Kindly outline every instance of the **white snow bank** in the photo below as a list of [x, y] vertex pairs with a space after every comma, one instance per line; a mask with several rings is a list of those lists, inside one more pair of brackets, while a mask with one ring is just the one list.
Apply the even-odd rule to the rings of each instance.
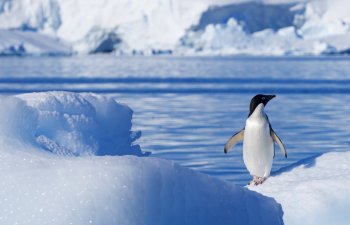
[[57, 38], [51, 37], [43, 34], [39, 34], [34, 32], [26, 32], [15, 30], [0, 30], [0, 55], [21, 55], [19, 56], [26, 55], [67, 55], [71, 53], [71, 50], [69, 46], [65, 44]]
[[5, 225], [20, 224], [75, 224], [79, 225], [94, 224], [98, 225], [103, 224], [144, 225], [152, 224], [163, 225], [179, 224], [188, 225], [197, 224], [210, 225], [214, 224], [271, 225], [278, 225], [283, 224], [281, 207], [272, 199], [250, 191], [244, 188], [227, 183], [173, 164], [168, 161], [145, 157], [140, 158], [132, 156], [106, 157], [86, 157], [66, 158], [14, 152], [6, 153], [1, 151], [0, 158], [0, 173], [2, 178], [0, 182], [0, 223]]
[[[129, 133], [132, 110], [126, 106], [116, 103], [113, 99], [92, 94], [80, 94], [64, 92], [49, 92], [47, 93], [32, 93], [18, 96], [0, 97], [0, 115], [2, 119], [0, 125], [0, 224], [8, 225], [19, 224], [72, 224], [81, 225], [94, 224], [98, 225], [105, 224], [139, 225], [148, 224], [166, 225], [177, 224], [207, 224], [278, 225], [283, 224], [281, 206], [273, 199], [248, 190], [182, 167], [165, 160], [148, 157], [122, 156], [95, 156], [86, 154], [99, 154], [105, 147], [107, 152], [131, 154]], [[85, 157], [70, 157], [79, 154]], [[120, 148], [130, 149], [124, 151]]]
[[47, 92], [45, 93], [27, 94], [19, 95], [15, 97], [6, 97], [0, 99], [2, 107], [0, 111], [1, 116], [4, 122], [0, 123], [0, 139], [5, 140], [19, 140], [23, 142], [35, 143], [45, 150], [61, 155], [143, 155], [138, 145], [133, 145], [133, 141], [141, 136], [140, 132], [132, 132], [131, 129], [132, 110], [127, 106], [118, 103], [113, 99], [93, 94], [83, 94], [63, 92]]
[[284, 212], [284, 221], [286, 225], [297, 225], [301, 224], [308, 225], [328, 225], [332, 224], [341, 225], [345, 225], [349, 224], [350, 218], [349, 210], [350, 204], [349, 200], [350, 196], [349, 188], [350, 182], [350, 152], [327, 153], [317, 158], [313, 158], [302, 160], [296, 168], [292, 169], [283, 169], [288, 172], [281, 171], [279, 175], [271, 177], [262, 185], [257, 187], [251, 187], [250, 189], [274, 198], [281, 204]]

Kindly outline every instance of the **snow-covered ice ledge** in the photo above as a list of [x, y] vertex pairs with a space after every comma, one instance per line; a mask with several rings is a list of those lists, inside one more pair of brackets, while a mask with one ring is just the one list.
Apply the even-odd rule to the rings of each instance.
[[349, 212], [350, 204], [350, 193], [349, 189], [350, 183], [350, 152], [334, 152], [327, 153], [319, 157], [313, 157], [305, 159], [278, 172], [276, 176], [270, 177], [263, 185], [256, 187], [250, 187], [250, 189], [271, 197], [281, 204], [284, 212], [284, 221], [286, 225], [324, 225], [348, 225], [350, 222], [350, 216]]
[[61, 224], [113, 224], [134, 225], [207, 224], [278, 225], [283, 224], [281, 206], [274, 199], [249, 190], [182, 167], [168, 161], [151, 157], [135, 157], [143, 155], [139, 147], [135, 147], [133, 141], [140, 135], [130, 131], [131, 125], [132, 110], [110, 98], [93, 94], [82, 94], [63, 92], [48, 92], [46, 93], [32, 93], [18, 96], [0, 97], [0, 114], [1, 118], [0, 127], [0, 224]]

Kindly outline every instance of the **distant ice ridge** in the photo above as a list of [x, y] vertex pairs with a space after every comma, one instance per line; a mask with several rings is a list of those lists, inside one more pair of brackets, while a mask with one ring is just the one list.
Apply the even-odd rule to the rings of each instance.
[[350, 157], [350, 152], [331, 152], [316, 158], [305, 159], [289, 167], [281, 170], [278, 174], [270, 178], [261, 186], [249, 188], [250, 189], [274, 198], [282, 205], [284, 213], [284, 221], [286, 225], [297, 225], [301, 224], [308, 225], [327, 225], [332, 224], [341, 225], [345, 225], [349, 224], [350, 218], [349, 212], [350, 202], [349, 203], [350, 195], [349, 189], [350, 181], [350, 167], [349, 163]]
[[[253, 225], [257, 224], [268, 225], [283, 225], [283, 212], [280, 205], [273, 199], [240, 187], [185, 168], [168, 161], [150, 157], [135, 157], [140, 154], [140, 148], [130, 148], [131, 109], [118, 103], [114, 99], [94, 94], [81, 94], [65, 92], [46, 92], [4, 97], [0, 97], [1, 108], [0, 137], [0, 208], [0, 224], [6, 225], [21, 224], [31, 225], [44, 224], [72, 224], [81, 225], [94, 224], [98, 225], [105, 224], [140, 225], [156, 224], [160, 225], [183, 224], [224, 225], [232, 224]], [[105, 156], [107, 155], [124, 155], [122, 156]]]
[[[146, 5], [143, 1], [120, 0], [94, 1], [77, 0], [73, 2], [66, 0], [2, 0], [0, 4], [0, 29], [6, 30], [11, 33], [17, 30], [27, 33], [46, 35], [57, 38], [71, 46], [70, 52], [81, 54], [104, 52], [112, 52], [116, 54], [139, 54], [150, 55], [154, 54], [201, 55], [235, 55], [239, 54], [258, 55], [312, 55], [342, 53], [350, 53], [350, 43], [349, 39], [350, 25], [349, 7], [346, 0], [265, 0], [261, 1], [233, 0], [196, 0], [192, 1], [180, 0], [149, 0]], [[22, 49], [21, 44], [18, 40], [12, 47], [0, 47], [0, 52], [10, 53], [9, 49]], [[27, 47], [27, 53], [32, 53], [31, 48]], [[34, 54], [41, 52], [35, 48]], [[23, 36], [24, 44], [28, 38]]]
[[0, 30], [0, 56], [10, 56], [14, 55], [18, 56], [33, 55], [71, 55], [71, 47], [57, 38], [43, 34], [31, 32], [26, 32], [18, 30], [8, 31], [10, 30]]

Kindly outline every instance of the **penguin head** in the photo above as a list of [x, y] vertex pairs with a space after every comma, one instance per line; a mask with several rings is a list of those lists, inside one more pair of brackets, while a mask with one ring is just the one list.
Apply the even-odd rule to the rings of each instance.
[[275, 95], [267, 95], [259, 94], [255, 96], [251, 99], [250, 106], [250, 111], [249, 116], [253, 113], [255, 109], [259, 104], [263, 103], [264, 106], [266, 106], [266, 104], [273, 98], [277, 96]]

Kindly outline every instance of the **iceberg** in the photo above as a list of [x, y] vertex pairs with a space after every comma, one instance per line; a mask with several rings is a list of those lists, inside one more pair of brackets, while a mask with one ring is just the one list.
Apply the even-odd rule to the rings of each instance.
[[20, 224], [82, 224], [118, 224], [131, 225], [154, 224], [162, 225], [177, 224], [204, 224], [281, 225], [283, 213], [281, 206], [274, 199], [249, 190], [191, 170], [180, 166], [170, 161], [146, 156], [134, 141], [141, 135], [131, 131], [132, 110], [127, 106], [119, 103], [111, 98], [90, 93], [51, 92], [31, 93], [13, 96], [0, 97], [0, 113], [2, 120], [0, 124], [0, 170], [2, 177], [0, 184], [0, 223], [5, 225]]

